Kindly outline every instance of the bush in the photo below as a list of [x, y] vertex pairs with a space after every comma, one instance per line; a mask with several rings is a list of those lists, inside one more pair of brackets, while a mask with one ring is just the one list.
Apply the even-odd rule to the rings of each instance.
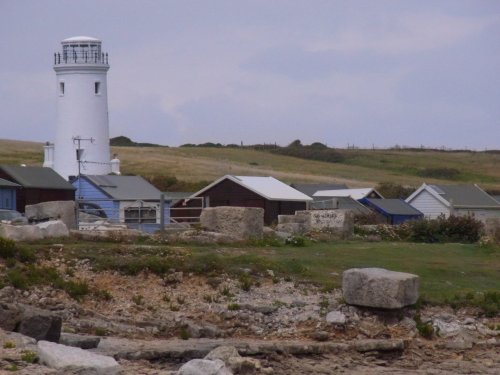
[[0, 258], [6, 259], [13, 258], [15, 257], [18, 251], [17, 245], [16, 245], [15, 241], [1, 237], [0, 238]]
[[405, 199], [411, 195], [417, 188], [404, 186], [400, 184], [396, 184], [391, 182], [383, 182], [378, 184], [375, 188], [381, 195], [387, 199], [393, 198], [394, 199]]
[[483, 223], [471, 216], [451, 216], [447, 217], [441, 216], [436, 219], [424, 219], [413, 221], [408, 223], [409, 240], [416, 242], [425, 242], [429, 243], [444, 242], [450, 242], [473, 243], [480, 240], [483, 229]]

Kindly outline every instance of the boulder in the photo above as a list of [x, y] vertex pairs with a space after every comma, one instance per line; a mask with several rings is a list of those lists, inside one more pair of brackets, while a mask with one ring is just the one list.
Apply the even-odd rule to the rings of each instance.
[[369, 307], [389, 309], [396, 309], [415, 304], [418, 298], [419, 276], [407, 273], [391, 271], [379, 268], [365, 268], [363, 269], [349, 269], [343, 273], [342, 288], [344, 300], [349, 304]]
[[30, 225], [19, 225], [21, 226], [6, 224], [0, 224], [0, 237], [2, 237], [16, 241], [37, 241], [43, 239], [43, 235], [42, 231], [39, 227]]
[[50, 221], [44, 222], [36, 224], [36, 227], [40, 228], [43, 236], [45, 238], [68, 237], [69, 233], [68, 227], [60, 220], [52, 220]]
[[228, 369], [223, 361], [219, 359], [212, 360], [204, 359], [193, 359], [182, 366], [178, 371], [178, 375], [233, 375], [232, 371]]
[[201, 226], [207, 230], [230, 235], [245, 239], [250, 239], [255, 238], [259, 239], [263, 237], [264, 215], [264, 211], [262, 208], [246, 207], [235, 207], [221, 206], [219, 207], [210, 207], [203, 209], [200, 218]]
[[342, 312], [338, 311], [330, 311], [326, 316], [326, 322], [331, 324], [338, 325], [344, 325], [346, 322], [346, 317]]
[[68, 228], [72, 229], [76, 228], [75, 203], [74, 201], [52, 201], [31, 205], [26, 205], [25, 210], [25, 216], [29, 219], [27, 220], [38, 222], [50, 220], [61, 220]]
[[89, 336], [67, 333], [62, 333], [60, 338], [59, 343], [67, 346], [76, 347], [83, 349], [90, 349], [97, 348], [100, 341], [100, 337], [96, 336]]
[[58, 342], [61, 334], [62, 318], [48, 311], [25, 305], [18, 321], [20, 321], [15, 330], [20, 333], [38, 340], [45, 340], [47, 341]]
[[228, 363], [229, 359], [235, 357], [241, 357], [237, 350], [234, 346], [230, 346], [224, 345], [216, 348], [211, 351], [206, 355], [204, 359], [212, 360], [219, 359], [226, 363]]
[[1, 328], [7, 331], [14, 331], [16, 327], [20, 321], [22, 310], [18, 305], [9, 303], [0, 303], [0, 328]]
[[106, 356], [92, 353], [79, 348], [71, 347], [46, 341], [38, 341], [38, 352], [41, 363], [58, 370], [68, 370], [81, 369], [86, 373], [90, 373], [100, 375], [114, 375], [120, 373], [120, 366], [113, 357]]

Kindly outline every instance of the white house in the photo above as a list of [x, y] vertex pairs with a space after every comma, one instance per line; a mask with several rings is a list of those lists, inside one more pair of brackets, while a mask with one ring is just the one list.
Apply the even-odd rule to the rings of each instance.
[[480, 220], [485, 220], [488, 218], [500, 217], [500, 203], [488, 194], [477, 185], [429, 185], [425, 183], [406, 199], [406, 202], [423, 213], [426, 218], [436, 218], [443, 214], [446, 217], [453, 215], [472, 215]]

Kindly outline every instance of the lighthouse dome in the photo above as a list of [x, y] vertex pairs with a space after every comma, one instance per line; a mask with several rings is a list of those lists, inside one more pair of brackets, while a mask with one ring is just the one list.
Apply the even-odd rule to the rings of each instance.
[[102, 42], [99, 39], [87, 36], [74, 36], [76, 37], [71, 37], [63, 40], [62, 42]]

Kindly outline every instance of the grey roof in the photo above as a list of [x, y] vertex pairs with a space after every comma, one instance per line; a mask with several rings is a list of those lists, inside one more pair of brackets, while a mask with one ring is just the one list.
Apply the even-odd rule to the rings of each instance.
[[403, 200], [399, 199], [367, 199], [368, 203], [369, 202], [374, 206], [379, 208], [386, 213], [392, 215], [402, 215], [409, 216], [422, 215], [422, 212], [421, 212], [410, 205]]
[[492, 196], [496, 201], [500, 202], [500, 195], [494, 195]]
[[339, 209], [350, 210], [356, 213], [360, 213], [365, 214], [372, 211], [354, 199], [350, 197], [313, 197], [314, 201], [310, 203], [309, 207], [312, 209]]
[[156, 188], [140, 176], [99, 175], [86, 175], [82, 177], [87, 179], [102, 190], [112, 198], [119, 200], [160, 200], [161, 191]]
[[12, 187], [17, 188], [21, 187], [20, 185], [10, 181], [0, 178], [0, 187]]
[[458, 207], [462, 206], [466, 207], [497, 206], [500, 208], [500, 203], [494, 199], [476, 185], [437, 185], [427, 185], [431, 188], [443, 198], [447, 201], [452, 203], [453, 206]]
[[347, 186], [345, 184], [323, 183], [292, 183], [290, 186], [299, 191], [311, 197], [318, 191], [325, 190], [330, 190], [347, 189]]
[[54, 189], [61, 190], [75, 190], [75, 188], [67, 181], [51, 168], [22, 166], [12, 166], [2, 165], [0, 169], [10, 176], [13, 180], [25, 188]]

